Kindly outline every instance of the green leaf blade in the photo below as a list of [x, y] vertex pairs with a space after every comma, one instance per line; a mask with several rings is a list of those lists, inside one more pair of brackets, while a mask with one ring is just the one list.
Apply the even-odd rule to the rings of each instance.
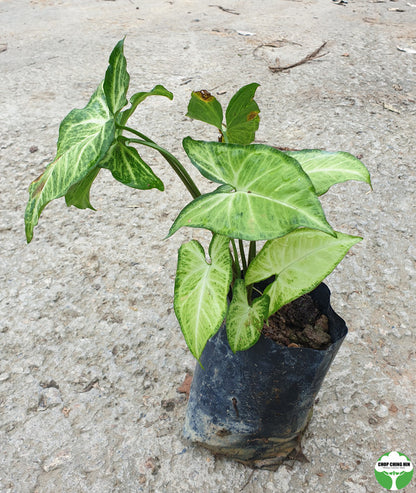
[[218, 330], [224, 318], [227, 308], [227, 296], [232, 277], [231, 255], [229, 249], [229, 240], [218, 235], [214, 235], [209, 248], [210, 263], [206, 262], [204, 250], [198, 241], [193, 240], [181, 246], [178, 257], [178, 264], [175, 285], [174, 306], [176, 315], [181, 327], [186, 342], [193, 355], [199, 360], [206, 343]]
[[174, 234], [181, 226], [200, 227], [208, 229], [216, 233], [234, 238], [253, 241], [270, 239], [282, 236], [299, 227], [316, 228], [333, 235], [333, 230], [326, 221], [325, 216], [312, 184], [297, 162], [283, 153], [267, 146], [259, 145], [237, 145], [197, 141], [187, 138], [183, 142], [185, 150], [193, 163], [205, 177], [223, 185], [213, 192], [200, 196], [182, 210], [172, 226], [169, 235]]
[[29, 186], [29, 198], [25, 213], [25, 225], [27, 242], [30, 242], [33, 236], [33, 230], [37, 223], [40, 215], [45, 206], [54, 199], [64, 196], [72, 186], [84, 179], [92, 170], [107, 151], [114, 139], [115, 131], [115, 124], [107, 106], [102, 83], [93, 95], [85, 108], [71, 111], [61, 124], [57, 149], [57, 154], [53, 162], [49, 164], [43, 174]]
[[221, 131], [222, 130], [223, 112], [221, 105], [215, 97], [205, 90], [192, 92], [186, 116], [191, 118], [197, 120], [213, 125]]
[[72, 205], [80, 209], [84, 209], [88, 208], [94, 210], [95, 210], [90, 201], [90, 191], [92, 184], [97, 176], [101, 168], [95, 167], [80, 181], [71, 186], [67, 193], [65, 195], [65, 200], [68, 207]]
[[167, 98], [172, 101], [173, 97], [173, 94], [161, 85], [156, 85], [151, 91], [135, 93], [130, 99], [130, 103], [134, 108], [143, 101], [147, 98], [151, 96], [162, 96]]
[[256, 131], [258, 130], [260, 120], [259, 116], [260, 110], [257, 104], [254, 100], [254, 96], [259, 84], [257, 83], [252, 83], [243, 87], [234, 95], [230, 101], [226, 111], [226, 131], [224, 134], [226, 142], [240, 144], [244, 145], [249, 144], [254, 141]]
[[344, 152], [330, 152], [318, 150], [304, 150], [300, 151], [288, 151], [286, 154], [296, 159], [310, 178], [315, 188], [318, 195], [323, 195], [332, 185], [351, 180], [361, 181], [366, 183], [371, 186], [371, 180], [369, 172], [363, 163], [351, 154]]
[[359, 242], [362, 238], [337, 232], [335, 237], [323, 233], [319, 231], [307, 229], [299, 229], [284, 237], [273, 240], [267, 242], [248, 268], [245, 279], [247, 286], [276, 275], [275, 281], [266, 288], [265, 292], [270, 298], [269, 316], [286, 304], [304, 294], [309, 292], [319, 285], [334, 269], [347, 253], [352, 246]]
[[101, 152], [100, 145], [100, 140], [98, 136], [102, 132], [105, 136], [114, 135], [114, 122], [111, 114], [109, 110], [103, 88], [103, 81], [93, 94], [85, 107], [81, 109], [73, 109], [62, 121], [59, 128], [59, 133], [56, 158], [80, 145], [80, 149], [82, 152], [82, 145], [87, 144], [91, 141], [95, 142], [95, 136], [97, 136], [96, 148], [96, 154], [103, 155], [106, 151]]
[[114, 178], [118, 181], [130, 187], [143, 190], [156, 188], [163, 192], [164, 186], [162, 182], [140, 156], [137, 150], [133, 147], [126, 145], [123, 139], [119, 138], [116, 142], [113, 143], [102, 160], [99, 162], [98, 166], [110, 170]]
[[173, 94], [161, 85], [156, 85], [151, 91], [135, 93], [130, 99], [130, 107], [124, 111], [119, 114], [117, 121], [120, 126], [125, 126], [128, 119], [133, 113], [139, 104], [149, 97], [152, 96], [162, 96], [167, 98], [172, 101], [173, 97]]
[[269, 304], [269, 297], [264, 295], [254, 300], [252, 306], [248, 304], [246, 287], [243, 279], [236, 279], [233, 288], [233, 297], [228, 310], [226, 323], [227, 337], [231, 348], [234, 353], [248, 349], [256, 343], [260, 337], [264, 321], [267, 319]]
[[123, 53], [124, 49], [124, 39], [118, 42], [111, 54], [109, 60], [109, 65], [106, 72], [104, 82], [104, 91], [110, 111], [114, 115], [122, 109], [127, 103], [127, 99], [126, 97], [129, 85], [130, 77], [126, 69], [127, 65], [126, 59]]

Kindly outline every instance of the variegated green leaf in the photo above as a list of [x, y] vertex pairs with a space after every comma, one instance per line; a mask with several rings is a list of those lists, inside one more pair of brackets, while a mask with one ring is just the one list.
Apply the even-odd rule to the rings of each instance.
[[299, 229], [281, 238], [266, 242], [264, 246], [250, 265], [245, 276], [246, 286], [271, 277], [275, 275], [275, 280], [266, 288], [265, 292], [270, 298], [269, 316], [286, 304], [304, 294], [309, 292], [319, 285], [333, 270], [344, 257], [350, 248], [363, 238], [337, 232], [335, 237], [315, 230], [307, 229]]
[[125, 144], [124, 139], [120, 138], [113, 143], [107, 153], [98, 165], [99, 167], [109, 169], [115, 179], [124, 184], [131, 187], [144, 190], [154, 188], [164, 191], [164, 187], [162, 181], [156, 176], [152, 170], [143, 160], [136, 149]]
[[223, 112], [221, 105], [215, 97], [205, 90], [193, 92], [188, 106], [187, 116], [193, 119], [199, 120], [217, 127], [220, 131], [222, 130]]
[[107, 69], [104, 81], [104, 90], [109, 108], [113, 115], [115, 114], [123, 108], [127, 103], [127, 99], [126, 97], [130, 78], [126, 69], [127, 65], [126, 59], [123, 53], [124, 43], [124, 39], [117, 43], [110, 56], [109, 61], [109, 65]]
[[206, 343], [218, 330], [224, 318], [227, 308], [227, 297], [232, 277], [231, 255], [230, 255], [228, 238], [214, 235], [209, 248], [210, 261], [206, 260], [204, 251], [200, 243], [194, 240], [182, 245], [179, 251], [175, 285], [174, 306], [176, 315], [187, 344], [193, 355], [199, 360]]
[[198, 227], [205, 228], [222, 235], [245, 240], [266, 240], [282, 236], [299, 227], [309, 227], [333, 234], [333, 230], [327, 222], [320, 203], [310, 180], [297, 161], [271, 147], [260, 145], [237, 145], [197, 141], [187, 138], [183, 142], [184, 148], [192, 162], [204, 176], [215, 182], [224, 184], [215, 191], [197, 198], [183, 209], [172, 226], [169, 235], [171, 235], [183, 226]]
[[318, 195], [324, 194], [332, 185], [350, 180], [354, 180], [366, 182], [371, 186], [371, 181], [369, 172], [363, 163], [351, 154], [344, 152], [330, 152], [318, 150], [302, 150], [300, 151], [289, 151], [286, 154], [296, 159], [300, 164], [311, 180], [315, 188]]
[[133, 113], [138, 105], [145, 100], [148, 96], [162, 96], [166, 97], [171, 100], [173, 99], [173, 94], [161, 85], [156, 85], [151, 91], [145, 92], [140, 92], [136, 93], [130, 98], [130, 102], [131, 106], [120, 114], [117, 120], [120, 126], [125, 126], [128, 119]]
[[240, 144], [249, 144], [254, 141], [255, 134], [259, 126], [260, 119], [259, 116], [260, 110], [257, 104], [254, 100], [254, 95], [260, 84], [252, 83], [243, 87], [234, 95], [230, 101], [226, 111], [226, 130], [224, 133], [225, 142]]
[[66, 194], [73, 185], [79, 182], [88, 175], [108, 150], [114, 138], [115, 132], [114, 120], [108, 108], [103, 88], [102, 82], [85, 108], [72, 110], [60, 125], [57, 155], [52, 163], [48, 165], [43, 174], [29, 186], [29, 199], [25, 214], [26, 237], [29, 243], [33, 236], [33, 230], [43, 209], [51, 200], [61, 197]]
[[80, 209], [84, 209], [89, 208], [95, 210], [90, 201], [90, 190], [93, 183], [101, 168], [94, 168], [80, 181], [71, 186], [65, 196], [65, 200], [68, 207], [72, 205]]
[[268, 319], [269, 297], [265, 295], [255, 299], [250, 307], [248, 301], [247, 292], [244, 280], [240, 279], [236, 279], [233, 288], [233, 297], [228, 310], [226, 324], [227, 335], [230, 347], [234, 353], [248, 349], [255, 344], [260, 337], [264, 321]]

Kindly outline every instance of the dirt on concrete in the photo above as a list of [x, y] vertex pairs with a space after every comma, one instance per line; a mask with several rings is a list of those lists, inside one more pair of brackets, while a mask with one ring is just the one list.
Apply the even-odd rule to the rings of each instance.
[[[213, 4], [196, 0], [4, 0], [0, 2], [0, 314], [0, 491], [5, 493], [108, 492], [213, 492], [278, 493], [299, 492], [374, 493], [382, 491], [374, 476], [375, 461], [386, 452], [399, 451], [416, 463], [415, 412], [415, 337], [416, 247], [415, 243], [416, 9], [412, 1], [324, 0], [222, 0]], [[176, 390], [196, 364], [185, 344], [171, 305], [178, 247], [191, 238], [207, 240], [202, 231], [185, 229], [164, 241], [173, 219], [189, 199], [176, 177], [151, 150], [144, 155], [165, 184], [166, 192], [126, 189], [103, 170], [92, 188], [91, 200], [96, 212], [65, 207], [63, 199], [46, 206], [30, 246], [25, 244], [23, 218], [29, 185], [55, 156], [59, 122], [73, 108], [83, 108], [104, 75], [112, 47], [125, 36], [131, 94], [163, 84], [176, 98], [149, 98], [138, 111], [132, 124], [167, 148], [185, 164], [197, 183], [203, 185], [180, 146], [183, 136], [216, 140], [216, 131], [185, 117], [191, 90], [207, 89], [225, 105], [238, 88], [250, 82], [260, 83], [256, 98], [262, 112], [258, 141], [287, 148], [316, 148], [347, 151], [362, 158], [372, 174], [373, 192], [360, 182], [334, 186], [321, 200], [333, 228], [364, 237], [328, 279], [334, 309], [345, 319], [350, 330], [319, 394], [312, 419], [302, 445], [309, 462], [287, 463], [276, 472], [256, 471], [215, 456], [181, 438], [187, 397]], [[415, 479], [404, 491], [415, 491]]]

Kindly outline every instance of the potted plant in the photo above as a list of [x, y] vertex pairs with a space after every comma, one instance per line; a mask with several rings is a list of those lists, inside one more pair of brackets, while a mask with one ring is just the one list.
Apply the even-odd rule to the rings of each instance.
[[[328, 288], [321, 283], [361, 238], [334, 231], [327, 221], [319, 199], [333, 184], [356, 179], [370, 184], [370, 174], [360, 161], [348, 153], [316, 150], [282, 151], [270, 146], [252, 143], [259, 125], [259, 109], [254, 97], [258, 84], [245, 85], [231, 99], [224, 115], [220, 103], [207, 91], [192, 92], [187, 115], [215, 126], [219, 132], [218, 142], [206, 142], [186, 137], [182, 144], [191, 162], [205, 178], [220, 186], [208, 193], [202, 194], [182, 164], [172, 154], [145, 135], [126, 124], [141, 101], [156, 94], [172, 99], [172, 94], [160, 85], [148, 92], [137, 92], [127, 101], [129, 78], [121, 40], [112, 51], [105, 76], [85, 108], [72, 110], [60, 125], [56, 157], [30, 186], [25, 218], [26, 236], [29, 243], [41, 212], [50, 201], [64, 196], [68, 206], [92, 208], [89, 197], [91, 185], [101, 169], [109, 169], [116, 180], [133, 188], [164, 190], [164, 185], [138, 153], [138, 146], [150, 147], [160, 153], [173, 168], [191, 195], [192, 201], [179, 213], [168, 234], [172, 235], [181, 227], [205, 228], [213, 233], [208, 252], [195, 239], [184, 244], [179, 249], [174, 299], [175, 312], [188, 347], [198, 361], [191, 392], [185, 425], [185, 436], [213, 450], [255, 466], [270, 466], [296, 449], [311, 415], [314, 399], [325, 375], [347, 331], [344, 321], [331, 309]], [[302, 325], [291, 335], [280, 333], [299, 318]]]

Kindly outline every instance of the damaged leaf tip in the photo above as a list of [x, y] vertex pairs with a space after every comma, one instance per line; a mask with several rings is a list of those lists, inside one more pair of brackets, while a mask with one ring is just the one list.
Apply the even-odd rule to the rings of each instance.
[[210, 102], [215, 99], [214, 97], [209, 91], [205, 90], [200, 90], [202, 91], [197, 91], [193, 93], [193, 94], [201, 100], [205, 102]]

